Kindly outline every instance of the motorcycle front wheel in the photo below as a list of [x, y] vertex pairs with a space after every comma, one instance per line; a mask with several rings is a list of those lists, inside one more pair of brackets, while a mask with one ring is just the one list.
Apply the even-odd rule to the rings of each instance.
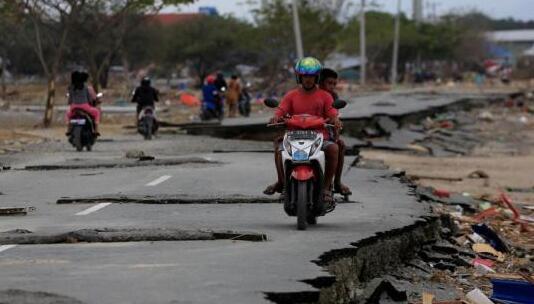
[[297, 192], [297, 230], [306, 230], [308, 222], [308, 210], [309, 200], [311, 199], [308, 195], [308, 181], [298, 181]]

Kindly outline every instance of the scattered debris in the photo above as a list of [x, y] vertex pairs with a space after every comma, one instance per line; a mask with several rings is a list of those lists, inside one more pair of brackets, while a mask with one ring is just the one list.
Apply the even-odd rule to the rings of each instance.
[[482, 170], [476, 170], [472, 172], [467, 176], [470, 178], [485, 178], [485, 179], [489, 178], [489, 175], [485, 172]]
[[460, 181], [464, 180], [462, 178], [448, 177], [435, 176], [417, 175], [408, 175], [409, 178], [413, 180], [427, 179], [434, 180], [441, 180], [453, 182]]
[[496, 250], [502, 252], [509, 252], [509, 249], [505, 242], [499, 237], [497, 233], [485, 224], [477, 224], [471, 226], [474, 232], [481, 236]]
[[21, 215], [27, 215], [27, 213], [35, 211], [35, 207], [0, 207], [0, 216], [4, 216]]
[[510, 280], [492, 279], [491, 282], [493, 286], [493, 293], [490, 299], [500, 302], [506, 303], [529, 304], [534, 303], [534, 286], [531, 282], [527, 282], [514, 280]]
[[493, 303], [480, 289], [476, 288], [475, 289], [468, 293], [467, 292], [466, 298], [473, 304], [493, 304]]
[[511, 187], [507, 187], [506, 190], [506, 191], [511, 192], [528, 193], [534, 193], [534, 187], [526, 188]]

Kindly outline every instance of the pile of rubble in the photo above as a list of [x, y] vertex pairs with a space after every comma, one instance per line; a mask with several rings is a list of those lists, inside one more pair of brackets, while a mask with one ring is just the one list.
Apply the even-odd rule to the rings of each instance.
[[[431, 203], [435, 213], [441, 214], [445, 224], [441, 234], [444, 240], [425, 247], [418, 253], [420, 260], [412, 265], [427, 273], [423, 276], [418, 276], [420, 280], [429, 280], [455, 287], [457, 297], [445, 302], [428, 300], [435, 294], [423, 289], [417, 295], [423, 298], [412, 298], [410, 302], [429, 303], [461, 303], [466, 300], [471, 303], [534, 303], [534, 211], [531, 205], [515, 205], [507, 194], [503, 193], [497, 198], [472, 198], [466, 194], [450, 193], [444, 190], [417, 186], [414, 191], [420, 199]], [[400, 275], [405, 279], [411, 275]], [[414, 281], [413, 275], [409, 280]]]

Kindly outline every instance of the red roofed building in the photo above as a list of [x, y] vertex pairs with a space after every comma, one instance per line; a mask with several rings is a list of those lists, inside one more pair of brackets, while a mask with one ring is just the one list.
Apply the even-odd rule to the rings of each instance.
[[171, 26], [177, 24], [187, 23], [188, 22], [198, 20], [206, 15], [199, 13], [162, 13], [160, 14], [147, 16], [148, 21], [151, 22], [158, 23], [163, 26]]

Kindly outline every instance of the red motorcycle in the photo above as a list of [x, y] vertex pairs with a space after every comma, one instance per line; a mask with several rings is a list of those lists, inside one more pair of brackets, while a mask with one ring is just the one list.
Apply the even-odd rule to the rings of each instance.
[[[281, 149], [285, 182], [283, 195], [284, 199], [284, 209], [288, 216], [297, 216], [297, 229], [305, 230], [308, 224], [313, 225], [317, 224], [317, 217], [322, 216], [334, 210], [334, 205], [326, 206], [321, 197], [321, 192], [324, 181], [325, 163], [325, 155], [322, 149], [324, 138], [322, 130], [333, 126], [326, 123], [325, 118], [309, 115], [295, 115], [281, 123], [271, 124], [267, 126], [285, 126], [287, 130], [283, 139], [283, 149]], [[264, 101], [266, 106], [273, 108], [278, 107], [279, 102], [271, 98]], [[334, 103], [334, 108], [340, 109], [346, 106], [346, 102], [341, 100]]]

